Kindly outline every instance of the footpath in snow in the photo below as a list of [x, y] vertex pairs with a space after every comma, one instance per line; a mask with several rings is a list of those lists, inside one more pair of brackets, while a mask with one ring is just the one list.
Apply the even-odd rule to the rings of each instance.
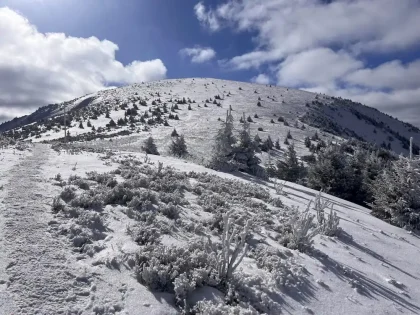
[[31, 154], [10, 169], [8, 176], [9, 180], [5, 187], [5, 196], [0, 208], [2, 227], [0, 245], [2, 249], [2, 264], [6, 259], [6, 264], [3, 268], [1, 275], [8, 277], [1, 279], [3, 283], [1, 293], [1, 314], [67, 314], [78, 313], [78, 305], [88, 304], [87, 297], [83, 295], [83, 281], [78, 281], [73, 274], [71, 263], [67, 258], [71, 248], [61, 240], [48, 233], [48, 224], [52, 218], [50, 208], [51, 198], [43, 187], [44, 180], [40, 173], [40, 167], [48, 161], [48, 157], [51, 151], [46, 145], [36, 144]]

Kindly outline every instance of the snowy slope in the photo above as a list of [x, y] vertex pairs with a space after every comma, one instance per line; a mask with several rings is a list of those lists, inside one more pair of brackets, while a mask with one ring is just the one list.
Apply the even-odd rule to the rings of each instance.
[[[137, 282], [127, 257], [139, 251], [140, 247], [127, 233], [129, 227], [135, 227], [138, 222], [127, 214], [127, 208], [122, 205], [108, 205], [98, 212], [86, 208], [85, 213], [98, 213], [105, 225], [103, 235], [92, 243], [86, 251], [72, 245], [68, 236], [69, 231], [77, 231], [77, 220], [65, 212], [54, 214], [51, 210], [52, 198], [63, 190], [54, 178], [59, 173], [64, 181], [75, 175], [85, 178], [87, 172], [95, 171], [101, 173], [116, 170], [125, 160], [138, 161], [146, 168], [156, 169], [159, 161], [179, 172], [207, 173], [221, 179], [220, 185], [233, 188], [231, 180], [246, 184], [252, 183], [256, 188], [266, 190], [272, 196], [280, 199], [286, 207], [298, 206], [302, 211], [318, 192], [296, 184], [286, 183], [283, 195], [277, 195], [272, 182], [257, 181], [240, 173], [229, 174], [216, 172], [190, 162], [169, 157], [150, 156], [150, 161], [144, 163], [144, 154], [125, 150], [110, 156], [82, 151], [77, 154], [52, 151], [48, 145], [36, 144], [32, 151], [15, 152], [11, 149], [0, 149], [1, 169], [0, 188], [0, 245], [2, 249], [0, 256], [0, 314], [57, 314], [65, 311], [76, 314], [177, 314], [173, 294], [151, 291]], [[250, 207], [251, 199], [246, 199], [242, 205], [234, 206], [235, 211], [250, 216], [256, 224], [252, 231], [253, 248], [262, 246], [268, 250], [277, 250], [300, 271], [282, 288], [273, 285], [273, 274], [256, 266], [254, 249], [252, 249], [239, 267], [238, 272], [250, 289], [249, 293], [264, 299], [261, 303], [273, 307], [266, 314], [420, 314], [420, 270], [418, 266], [420, 251], [420, 238], [371, 216], [367, 209], [331, 196], [323, 195], [331, 201], [341, 220], [340, 225], [343, 231], [338, 237], [316, 236], [314, 246], [318, 251], [308, 254], [283, 248], [276, 239], [276, 232], [264, 221], [283, 215], [287, 208], [280, 208], [265, 204], [269, 208], [257, 206], [266, 202], [254, 197], [255, 206]], [[188, 190], [184, 197], [190, 203], [181, 207], [180, 218], [175, 221], [160, 215], [156, 219], [175, 227], [164, 234], [163, 243], [172, 246], [179, 246], [191, 240], [201, 238], [210, 232], [205, 223], [214, 215], [204, 211], [198, 203], [199, 196]], [[192, 187], [201, 183], [199, 177], [188, 177]], [[91, 192], [95, 190], [94, 182], [88, 180]], [[115, 175], [118, 182], [124, 181], [120, 175]], [[187, 173], [178, 173], [181, 179]], [[198, 228], [190, 229], [190, 225]]]
[[[159, 147], [166, 148], [171, 140], [168, 136], [174, 127], [185, 136], [191, 151], [198, 159], [206, 158], [211, 150], [211, 143], [219, 124], [218, 119], [224, 119], [227, 109], [232, 108], [234, 120], [239, 129], [239, 120], [244, 113], [252, 118], [251, 129], [252, 134], [258, 134], [263, 141], [269, 134], [275, 142], [278, 138], [282, 145], [288, 131], [291, 131], [297, 151], [303, 154], [309, 153], [303, 144], [304, 137], [313, 135], [316, 130], [324, 130], [322, 139], [326, 140], [331, 139], [333, 134], [342, 137], [355, 137], [372, 143], [389, 145], [397, 153], [407, 153], [409, 138], [419, 139], [419, 129], [366, 106], [348, 101], [298, 90], [272, 86], [204, 78], [165, 80], [139, 84], [97, 92], [65, 103], [52, 105], [42, 108], [33, 114], [22, 119], [0, 125], [0, 131], [17, 130], [26, 139], [37, 141], [58, 139], [64, 136], [63, 126], [57, 125], [48, 131], [45, 122], [51, 117], [58, 117], [63, 114], [65, 107], [69, 114], [75, 117], [69, 130], [71, 136], [86, 134], [93, 134], [97, 137], [124, 131], [138, 136], [137, 146], [150, 134], [156, 138]], [[162, 108], [165, 102], [169, 112], [162, 116], [168, 120], [169, 126], [158, 124], [151, 125], [139, 122], [137, 118], [150, 109]], [[124, 103], [130, 110], [134, 104], [140, 109], [132, 127], [128, 125], [109, 129], [105, 128], [112, 118], [116, 123], [119, 118], [124, 118], [124, 110], [120, 107]], [[168, 119], [171, 108], [179, 99], [191, 100], [191, 110], [187, 110], [189, 104], [182, 104], [173, 114], [178, 114], [179, 120]], [[86, 127], [88, 119], [95, 128], [95, 132]], [[97, 119], [91, 119], [93, 110], [100, 112]], [[220, 96], [220, 106], [214, 104], [215, 96]], [[147, 106], [140, 106], [140, 100], [146, 100]], [[282, 116], [289, 125], [277, 120]], [[105, 110], [109, 110], [110, 118], [105, 118]], [[79, 128], [79, 120], [83, 123], [84, 129]], [[262, 106], [256, 106], [259, 101]], [[152, 105], [153, 100], [158, 103]], [[100, 127], [104, 129], [98, 133]]]

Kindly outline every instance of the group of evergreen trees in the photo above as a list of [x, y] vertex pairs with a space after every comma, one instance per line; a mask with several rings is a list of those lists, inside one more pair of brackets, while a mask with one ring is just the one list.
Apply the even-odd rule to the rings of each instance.
[[[183, 135], [178, 135], [178, 134], [175, 128], [171, 134], [171, 136], [174, 138], [171, 143], [169, 147], [169, 152], [173, 155], [179, 157], [184, 157], [189, 154], [188, 153], [187, 145], [185, 139]], [[142, 148], [147, 154], [158, 155], [160, 154], [152, 136], [149, 136], [144, 142]]]
[[241, 120], [241, 128], [237, 137], [234, 136], [234, 130], [233, 117], [230, 109], [229, 111], [228, 109], [225, 121], [222, 124], [216, 135], [212, 158], [209, 164], [210, 167], [217, 170], [232, 170], [236, 169], [250, 173], [259, 176], [264, 176], [264, 169], [259, 165], [260, 159], [255, 155], [258, 150], [258, 142], [251, 138], [249, 121], [245, 120], [245, 113]]

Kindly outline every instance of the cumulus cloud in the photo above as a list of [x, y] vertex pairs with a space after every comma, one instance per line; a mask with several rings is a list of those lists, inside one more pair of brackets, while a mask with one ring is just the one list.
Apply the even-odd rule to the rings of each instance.
[[[409, 121], [420, 120], [419, 100], [420, 80], [420, 59], [407, 63], [397, 60], [389, 60], [378, 66], [372, 68], [368, 62], [372, 56], [381, 55], [382, 60], [389, 56], [416, 49], [420, 46], [420, 2], [416, 0], [395, 1], [391, 0], [341, 0], [337, 1], [303, 0], [296, 1], [284, 0], [226, 0], [215, 8], [207, 7], [200, 3], [200, 15], [199, 20], [213, 31], [231, 28], [237, 32], [251, 32], [254, 36], [255, 48], [243, 54], [219, 61], [220, 66], [233, 70], [258, 69], [263, 65], [273, 70], [279, 84], [350, 98], [368, 105], [373, 106], [390, 114]], [[210, 27], [209, 19], [215, 27]]]
[[195, 14], [197, 18], [201, 23], [202, 25], [207, 27], [212, 31], [216, 31], [220, 29], [220, 27], [219, 20], [212, 10], [207, 11], [206, 7], [201, 3], [203, 2], [200, 2], [196, 4], [194, 8]]
[[179, 53], [183, 56], [186, 56], [191, 57], [191, 62], [196, 63], [202, 63], [208, 61], [212, 59], [216, 56], [216, 53], [212, 48], [208, 47], [204, 47], [196, 46], [192, 48], [187, 48], [181, 49]]
[[115, 59], [115, 54], [118, 49], [117, 45], [111, 41], [101, 40], [95, 37], [83, 38], [71, 37], [61, 33], [41, 33], [24, 17], [18, 13], [8, 8], [0, 8], [0, 116], [11, 118], [17, 115], [25, 114], [41, 105], [67, 100], [105, 88], [108, 83], [128, 84], [143, 81], [155, 80], [165, 78], [167, 70], [162, 61], [158, 59], [147, 61], [135, 61], [125, 66]]
[[297, 86], [315, 86], [323, 84], [327, 84], [344, 76], [345, 75], [363, 67], [363, 63], [355, 59], [345, 52], [335, 52], [328, 48], [319, 48], [311, 50], [305, 51], [301, 53], [289, 56], [281, 63], [278, 75], [278, 81], [280, 85]]
[[265, 84], [265, 85], [270, 83], [270, 77], [265, 74], [260, 74], [257, 76], [252, 78], [251, 81], [252, 82], [260, 84]]
[[395, 89], [414, 89], [420, 87], [420, 60], [409, 63], [405, 65], [399, 60], [392, 60], [394, 61], [387, 62], [373, 69], [365, 68], [367, 69], [361, 69], [350, 74], [345, 78], [349, 83], [362, 85], [378, 89], [388, 88]]

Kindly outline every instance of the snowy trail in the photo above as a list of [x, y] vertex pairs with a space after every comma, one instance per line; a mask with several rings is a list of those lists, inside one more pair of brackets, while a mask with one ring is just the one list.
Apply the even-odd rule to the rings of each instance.
[[7, 259], [6, 272], [8, 279], [6, 292], [3, 292], [11, 299], [0, 313], [5, 314], [74, 314], [81, 313], [75, 305], [86, 305], [88, 297], [82, 296], [83, 282], [78, 282], [72, 272], [67, 259], [68, 254], [71, 250], [68, 245], [48, 232], [48, 224], [53, 218], [50, 209], [51, 200], [48, 193], [42, 187], [44, 180], [40, 172], [40, 167], [48, 161], [50, 149], [46, 145], [36, 144], [32, 153], [18, 164], [11, 168], [5, 197], [0, 207], [3, 225], [2, 237], [0, 243], [3, 252]]

